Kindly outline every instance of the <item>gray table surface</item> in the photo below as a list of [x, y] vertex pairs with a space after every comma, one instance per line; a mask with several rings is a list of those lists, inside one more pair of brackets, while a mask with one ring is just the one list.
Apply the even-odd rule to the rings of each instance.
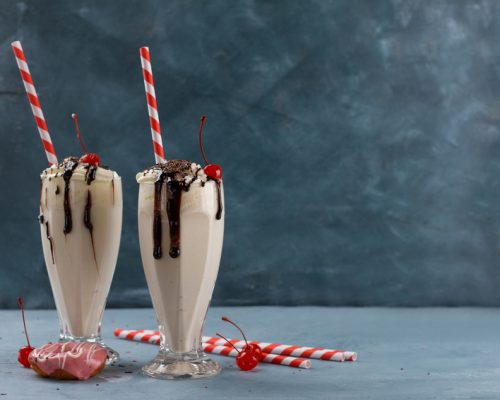
[[[155, 356], [157, 346], [114, 339], [113, 328], [154, 328], [154, 315], [151, 309], [106, 310], [102, 333], [107, 343], [120, 352], [122, 358], [119, 365], [107, 368], [99, 376], [84, 382], [65, 382], [40, 378], [31, 370], [22, 368], [16, 361], [17, 349], [24, 344], [20, 314], [15, 311], [0, 311], [0, 399], [87, 399], [141, 399], [150, 398], [173, 399], [260, 399], [271, 398], [304, 399], [500, 399], [500, 309], [464, 308], [390, 309], [383, 308], [269, 307], [250, 307], [246, 308], [211, 308], [204, 331], [209, 335], [219, 331], [234, 337], [238, 336], [233, 328], [218, 319], [224, 313], [241, 323], [250, 338], [265, 341], [328, 347], [341, 347], [358, 352], [359, 358], [356, 363], [341, 363], [314, 361], [311, 370], [301, 370], [280, 366], [261, 364], [254, 372], [241, 372], [234, 366], [234, 359], [214, 356], [222, 365], [224, 370], [216, 378], [192, 381], [160, 381], [141, 375], [140, 366]], [[57, 333], [57, 318], [54, 310], [35, 311], [27, 310], [28, 327], [33, 345], [41, 345], [55, 338]]]

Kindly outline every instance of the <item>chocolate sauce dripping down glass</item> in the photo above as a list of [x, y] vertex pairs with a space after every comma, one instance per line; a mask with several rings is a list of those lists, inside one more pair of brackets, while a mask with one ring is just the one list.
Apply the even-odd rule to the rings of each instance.
[[[49, 242], [50, 246], [52, 261], [53, 264], [55, 264], [54, 258], [53, 245], [52, 238], [50, 234], [49, 225], [49, 221], [45, 222], [46, 234], [46, 236]], [[41, 223], [43, 223], [42, 220], [43, 220], [43, 216], [42, 215]]]
[[111, 182], [112, 194], [112, 204], [114, 207], [115, 201], [115, 193], [114, 178], [113, 178]]
[[86, 204], [84, 210], [84, 224], [87, 229], [92, 233], [93, 229], [93, 226], [91, 222], [91, 204], [92, 206], [91, 199], [91, 195], [90, 190], [88, 190]]
[[[167, 199], [166, 208], [169, 222], [170, 242], [170, 246], [169, 255], [173, 258], [177, 258], [180, 254], [180, 207], [183, 188], [179, 182], [174, 180], [167, 181]], [[189, 186], [187, 186], [187, 190], [189, 190]]]
[[99, 167], [92, 165], [88, 165], [86, 168], [85, 180], [87, 184], [88, 185], [89, 185], [95, 180], [97, 169]]
[[63, 178], [65, 183], [64, 192], [64, 210], [65, 216], [64, 231], [63, 229], [64, 234], [70, 233], [72, 229], [72, 221], [71, 208], [69, 199], [70, 187], [70, 181], [74, 171], [78, 165], [78, 159], [74, 159], [72, 158], [64, 163], [64, 169]]
[[[154, 247], [153, 248], [153, 257], [159, 260], [162, 256], [162, 251], [161, 247], [162, 235], [161, 200], [163, 184], [166, 182], [167, 190], [166, 209], [169, 221], [170, 245], [169, 255], [173, 258], [179, 257], [180, 253], [180, 211], [182, 191], [188, 192], [192, 183], [198, 179], [198, 172], [202, 169], [200, 168], [194, 173], [194, 177], [190, 180], [179, 181], [177, 176], [189, 176], [191, 173], [191, 162], [186, 160], [172, 160], [165, 163], [160, 163], [143, 172], [144, 177], [148, 172], [159, 168], [162, 172], [155, 182], [154, 197], [153, 234]], [[217, 188], [217, 211], [215, 216], [217, 220], [221, 220], [223, 211], [221, 187], [221, 181], [210, 179], [215, 181]], [[201, 186], [205, 187], [205, 182], [201, 181]]]
[[59, 186], [56, 186], [55, 194], [58, 195], [60, 193], [60, 189]]
[[89, 230], [91, 238], [91, 244], [92, 244], [94, 260], [97, 266], [96, 256], [94, 243], [93, 236], [93, 226], [91, 220], [91, 206], [92, 208], [91, 195], [90, 190], [88, 190], [86, 204], [84, 210], [84, 223], [85, 227]]
[[154, 199], [153, 234], [153, 239], [154, 243], [153, 252], [153, 257], [156, 259], [160, 259], [162, 256], [161, 242], [162, 238], [162, 230], [161, 207], [161, 195], [163, 184], [167, 176], [165, 173], [161, 173], [154, 185], [155, 185], [154, 192]]
[[217, 189], [218, 203], [218, 207], [216, 215], [216, 219], [219, 220], [221, 219], [222, 215], [223, 208], [222, 204], [221, 191], [221, 184], [220, 180], [216, 180]]

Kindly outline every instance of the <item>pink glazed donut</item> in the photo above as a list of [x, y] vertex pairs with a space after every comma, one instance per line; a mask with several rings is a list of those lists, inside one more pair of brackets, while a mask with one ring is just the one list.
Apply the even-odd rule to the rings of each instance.
[[81, 342], [68, 342], [64, 343], [49, 343], [39, 348], [33, 350], [30, 354], [28, 359], [30, 363], [31, 368], [41, 376], [58, 379], [85, 380], [98, 374], [104, 368], [107, 357], [107, 353], [106, 349], [95, 343]]

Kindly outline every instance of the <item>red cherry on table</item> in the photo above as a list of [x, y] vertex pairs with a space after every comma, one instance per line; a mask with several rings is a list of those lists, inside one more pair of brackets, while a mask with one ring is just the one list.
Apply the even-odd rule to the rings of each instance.
[[244, 351], [253, 355], [254, 356], [260, 361], [263, 359], [263, 354], [262, 350], [260, 346], [256, 344], [248, 343], [250, 344], [245, 345], [243, 349]]
[[246, 343], [242, 350], [255, 356], [259, 361], [263, 359], [263, 354], [262, 350], [260, 346], [254, 343], [249, 343], [244, 333], [240, 327], [234, 322], [226, 316], [222, 316], [222, 320], [231, 324], [237, 328], [240, 332], [242, 335]]
[[240, 369], [244, 371], [248, 371], [253, 369], [258, 365], [259, 361], [259, 359], [252, 353], [243, 350], [243, 351], [240, 352], [236, 358], [236, 363]]
[[100, 162], [100, 160], [99, 156], [95, 153], [88, 153], [86, 154], [80, 158], [79, 162], [89, 164], [95, 166], [99, 166]]
[[27, 368], [30, 368], [30, 364], [28, 359], [29, 355], [34, 349], [30, 344], [29, 338], [27, 333], [26, 324], [24, 313], [24, 305], [23, 301], [21, 297], [19, 297], [18, 300], [18, 306], [19, 306], [21, 310], [24, 329], [25, 334], [28, 345], [21, 348], [18, 353], [18, 360], [20, 364]]
[[219, 180], [222, 179], [222, 170], [220, 166], [216, 164], [209, 164], [204, 167], [204, 171], [207, 176], [215, 180]]
[[29, 346], [25, 346], [20, 349], [18, 353], [18, 360], [24, 367], [29, 368], [30, 368], [30, 364], [28, 358], [30, 354], [34, 349], [33, 347]]
[[236, 327], [241, 333], [244, 339], [246, 344], [241, 351], [236, 348], [227, 338], [218, 333], [216, 335], [222, 338], [238, 352], [236, 359], [236, 363], [240, 369], [244, 371], [248, 371], [254, 369], [263, 358], [263, 354], [262, 350], [260, 346], [254, 343], [249, 343], [243, 331], [237, 324], [224, 315], [221, 319], [224, 321], [229, 323]]
[[220, 337], [226, 341], [228, 345], [232, 346], [238, 354], [236, 357], [236, 363], [240, 370], [245, 371], [249, 371], [255, 368], [259, 364], [261, 357], [250, 351], [246, 351], [245, 349], [239, 349], [235, 347], [236, 346], [224, 336], [219, 333], [215, 334]]

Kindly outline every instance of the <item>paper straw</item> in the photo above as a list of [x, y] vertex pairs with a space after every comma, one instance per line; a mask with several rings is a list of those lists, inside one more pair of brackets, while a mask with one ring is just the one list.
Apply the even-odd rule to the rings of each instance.
[[29, 69], [20, 41], [13, 41], [11, 44], [17, 63], [25, 89], [32, 111], [48, 161], [51, 166], [58, 164], [58, 162], [55, 151], [42, 110]]
[[[308, 358], [339, 362], [348, 361], [353, 362], [357, 360], [357, 353], [351, 351], [331, 349], [280, 344], [255, 341], [251, 341], [250, 343], [259, 345], [264, 352], [270, 354]], [[116, 336], [127, 339], [159, 344], [159, 331], [151, 330], [124, 330], [118, 329], [114, 331]], [[232, 347], [224, 340], [218, 337], [214, 337], [202, 336], [202, 342], [214, 345], [220, 345]], [[243, 348], [246, 344], [245, 340], [228, 339], [236, 348]]]
[[[307, 369], [311, 368], [311, 362], [309, 359], [278, 355], [266, 353], [262, 352], [263, 358], [259, 361], [266, 363], [281, 365], [298, 368]], [[202, 344], [204, 352], [215, 354], [223, 355], [232, 357], [236, 357], [239, 353], [236, 349], [228, 346], [218, 346], [203, 342]]]
[[153, 75], [152, 71], [150, 55], [148, 47], [140, 47], [140, 56], [142, 68], [148, 112], [150, 124], [155, 157], [156, 163], [161, 163], [165, 162], [164, 150], [162, 141], [159, 118], [154, 85]]
[[[160, 343], [160, 335], [158, 331], [148, 330], [129, 330], [115, 329], [114, 334], [120, 338], [135, 341], [159, 345]], [[273, 354], [263, 353], [263, 358], [260, 360], [261, 362], [287, 366], [296, 368], [307, 369], [311, 368], [311, 361], [307, 359]], [[224, 356], [235, 357], [239, 354], [238, 351], [231, 347], [227, 346], [220, 346], [207, 343], [202, 343], [203, 350], [208, 353], [221, 355]]]
[[[248, 342], [250, 343], [259, 345], [264, 353], [276, 354], [286, 356], [291, 356], [318, 359], [328, 361], [335, 361], [339, 362], [348, 361], [356, 361], [357, 357], [357, 353], [343, 350], [328, 349], [322, 348], [291, 345], [254, 341]], [[226, 341], [220, 338], [203, 336], [202, 341], [214, 345], [223, 345], [230, 346]], [[243, 348], [246, 344], [245, 340], [228, 339], [237, 348]]]

